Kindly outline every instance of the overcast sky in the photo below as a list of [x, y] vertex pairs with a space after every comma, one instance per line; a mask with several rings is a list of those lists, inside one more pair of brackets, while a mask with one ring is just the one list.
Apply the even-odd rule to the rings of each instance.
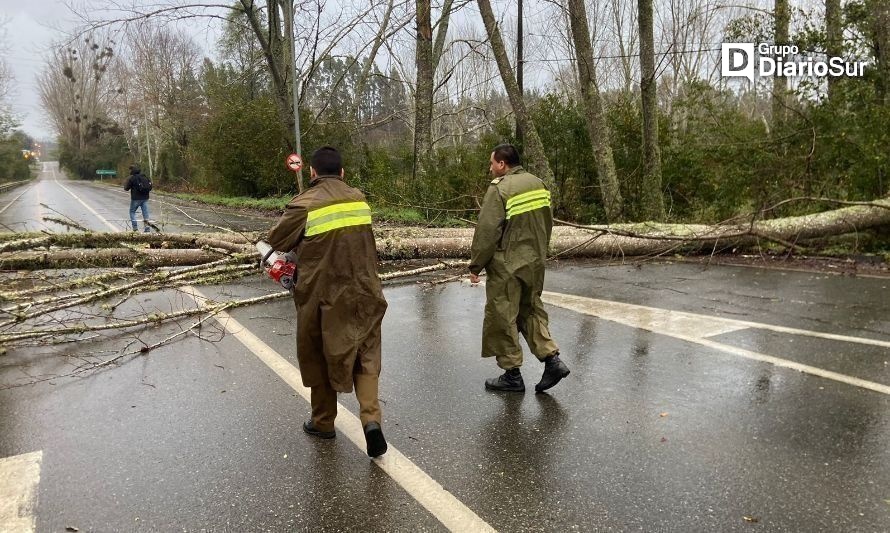
[[[13, 111], [20, 120], [24, 131], [39, 140], [53, 139], [56, 135], [43, 111], [37, 87], [37, 77], [43, 68], [44, 60], [54, 41], [58, 41], [76, 26], [76, 18], [66, 6], [65, 0], [0, 0], [0, 31], [4, 36], [2, 53], [14, 78], [11, 94], [8, 99]], [[196, 25], [193, 20], [188, 30], [197, 44], [206, 50], [211, 49], [216, 37], [212, 31], [208, 32], [207, 23]]]
[[14, 113], [20, 118], [23, 131], [39, 139], [51, 139], [55, 135], [42, 112], [36, 82], [36, 77], [42, 68], [45, 55], [52, 42], [60, 36], [60, 31], [54, 28], [69, 29], [73, 26], [73, 17], [67, 9], [62, 0], [0, 0], [0, 18], [5, 36], [5, 59], [14, 78], [9, 102]]

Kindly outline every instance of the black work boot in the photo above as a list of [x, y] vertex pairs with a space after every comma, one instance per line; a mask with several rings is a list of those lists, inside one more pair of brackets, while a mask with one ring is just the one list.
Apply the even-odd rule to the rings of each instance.
[[570, 370], [560, 358], [558, 353], [544, 359], [545, 368], [541, 380], [535, 387], [536, 392], [542, 392], [551, 388], [560, 382], [564, 378], [570, 374]]
[[364, 432], [366, 440], [368, 456], [374, 458], [381, 456], [386, 452], [388, 447], [381, 428], [380, 424], [372, 421], [364, 426]]
[[330, 439], [336, 436], [336, 431], [321, 431], [316, 428], [311, 420], [303, 423], [303, 428], [304, 432], [308, 434], [319, 438], [326, 439]]
[[485, 381], [485, 388], [491, 390], [513, 392], [524, 392], [525, 388], [522, 376], [518, 367], [504, 371], [506, 372], [497, 378], [490, 378]]

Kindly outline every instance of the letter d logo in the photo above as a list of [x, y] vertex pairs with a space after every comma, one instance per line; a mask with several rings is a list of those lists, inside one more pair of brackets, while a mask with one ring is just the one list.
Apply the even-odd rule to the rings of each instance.
[[754, 43], [723, 43], [722, 48], [721, 75], [724, 77], [744, 77], [754, 83]]

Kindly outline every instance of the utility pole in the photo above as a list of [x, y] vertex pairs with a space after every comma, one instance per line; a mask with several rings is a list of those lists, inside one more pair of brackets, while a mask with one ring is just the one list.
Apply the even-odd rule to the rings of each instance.
[[[517, 75], [517, 82], [519, 89], [520, 97], [524, 97], [523, 78], [523, 0], [518, 0], [517, 35], [517, 61], [516, 65]], [[517, 144], [522, 145], [524, 138], [524, 133], [517, 119], [516, 126], [516, 138]]]
[[[292, 1], [283, 2], [284, 14], [284, 22], [287, 27], [287, 36], [289, 43], [289, 58], [291, 71], [293, 94], [294, 127], [295, 133], [295, 152], [303, 158], [301, 146], [301, 136], [298, 104], [299, 102], [299, 80], [297, 76], [296, 59], [296, 47], [294, 31], [294, 5]], [[302, 168], [296, 173], [298, 189], [298, 193], [303, 193], [303, 187]]]

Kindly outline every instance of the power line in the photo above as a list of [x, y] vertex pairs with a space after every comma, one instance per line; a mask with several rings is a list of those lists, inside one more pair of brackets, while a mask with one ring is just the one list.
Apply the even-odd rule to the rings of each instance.
[[[669, 51], [661, 53], [655, 55], [689, 54], [707, 52], [719, 51], [723, 48], [701, 48], [703, 49], [698, 49], [674, 51]], [[634, 54], [622, 54], [608, 55], [594, 56], [593, 60], [606, 59], [615, 59], [636, 58], [640, 57], [640, 53]], [[541, 59], [527, 59], [524, 61], [529, 62], [533, 61], [538, 62], [573, 62], [577, 60], [574, 58], [543, 58]]]

